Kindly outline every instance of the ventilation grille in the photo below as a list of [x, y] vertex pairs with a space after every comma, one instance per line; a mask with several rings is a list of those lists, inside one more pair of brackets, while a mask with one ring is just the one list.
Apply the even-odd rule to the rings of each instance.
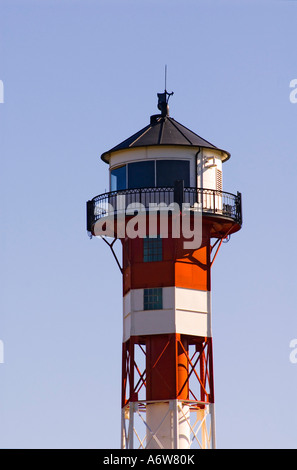
[[222, 181], [222, 171], [217, 169], [216, 170], [216, 190], [222, 191], [222, 186], [223, 188]]

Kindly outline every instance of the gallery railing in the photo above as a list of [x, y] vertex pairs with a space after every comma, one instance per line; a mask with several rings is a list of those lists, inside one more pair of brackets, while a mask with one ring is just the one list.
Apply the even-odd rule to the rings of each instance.
[[204, 215], [213, 215], [230, 218], [241, 225], [242, 223], [242, 210], [241, 195], [238, 191], [236, 195], [226, 192], [211, 189], [187, 187], [182, 188], [182, 195], [178, 194], [175, 187], [151, 187], [149, 188], [137, 188], [113, 191], [99, 195], [87, 202], [87, 230], [90, 231], [94, 223], [98, 220], [109, 215], [116, 214], [120, 211], [126, 211], [128, 207], [133, 210], [133, 207], [138, 208], [141, 206], [147, 209], [153, 205], [165, 204], [167, 206], [175, 202], [187, 204], [188, 207], [201, 210]]

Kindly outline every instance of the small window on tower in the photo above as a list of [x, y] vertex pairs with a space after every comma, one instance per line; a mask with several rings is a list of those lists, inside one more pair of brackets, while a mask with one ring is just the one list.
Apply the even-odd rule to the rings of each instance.
[[162, 240], [159, 234], [156, 238], [146, 237], [143, 240], [143, 261], [145, 262], [162, 261]]
[[144, 289], [144, 310], [159, 310], [163, 308], [162, 288], [147, 288], [149, 289]]

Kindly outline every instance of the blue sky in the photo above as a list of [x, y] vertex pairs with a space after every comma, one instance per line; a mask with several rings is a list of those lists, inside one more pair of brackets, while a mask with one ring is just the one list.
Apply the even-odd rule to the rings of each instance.
[[1, 255], [0, 338], [4, 345], [4, 363], [0, 365], [0, 448], [118, 448], [120, 444], [120, 404], [122, 321], [121, 274], [106, 245], [98, 239], [89, 240], [85, 230], [85, 201], [108, 189], [108, 167], [99, 159], [102, 153], [148, 124], [150, 115], [157, 113], [157, 93], [164, 90], [164, 65], [168, 67], [167, 88], [175, 94], [170, 100], [170, 116], [217, 146], [231, 152], [231, 158], [224, 166], [224, 191], [243, 193], [244, 228], [222, 247], [213, 267], [212, 288], [217, 445], [221, 448], [296, 448], [297, 393], [297, 365], [290, 362], [290, 341], [297, 337], [296, 293], [296, 203], [297, 104], [290, 103], [290, 80], [297, 78], [296, 51], [297, 1], [205, 0], [201, 1], [111, 0], [0, 0], [0, 78], [4, 86], [4, 103], [0, 103], [0, 165]]

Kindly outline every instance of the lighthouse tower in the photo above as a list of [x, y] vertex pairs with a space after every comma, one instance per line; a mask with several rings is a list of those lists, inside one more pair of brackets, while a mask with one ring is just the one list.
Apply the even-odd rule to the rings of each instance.
[[[122, 393], [121, 447], [127, 449], [182, 449], [215, 447], [214, 382], [211, 316], [211, 268], [222, 242], [240, 229], [242, 224], [241, 193], [233, 194], [223, 191], [222, 165], [231, 157], [228, 152], [215, 146], [178, 122], [169, 115], [168, 99], [170, 95], [166, 91], [158, 95], [159, 114], [151, 116], [148, 125], [102, 155], [101, 159], [109, 165], [110, 191], [87, 202], [87, 229], [91, 236], [99, 236], [109, 245], [122, 273], [123, 283]], [[122, 260], [118, 260], [113, 248], [116, 240], [122, 243]]]

